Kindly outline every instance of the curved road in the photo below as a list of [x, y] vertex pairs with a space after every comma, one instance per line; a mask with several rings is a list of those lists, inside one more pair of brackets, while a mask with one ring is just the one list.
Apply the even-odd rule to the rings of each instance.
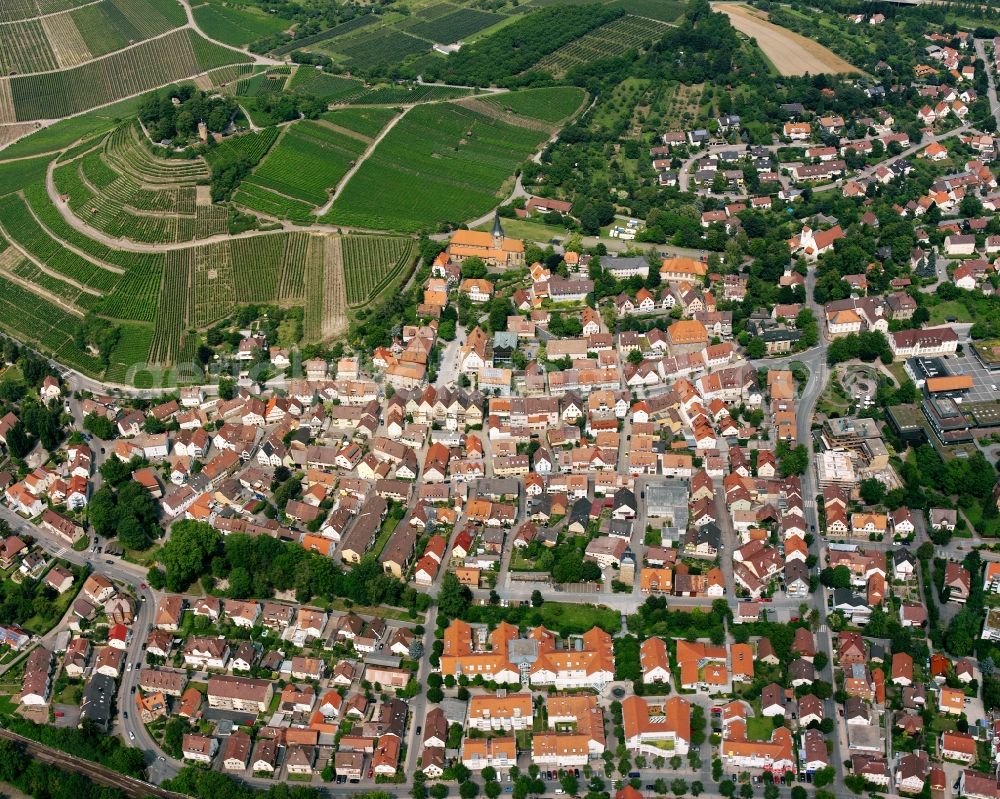
[[187, 26], [191, 28], [204, 38], [223, 48], [240, 53], [252, 59], [256, 64], [269, 65], [284, 65], [285, 62], [256, 54], [246, 49], [230, 45], [212, 38], [201, 29], [194, 16], [189, 0], [177, 0], [184, 9], [187, 19]]

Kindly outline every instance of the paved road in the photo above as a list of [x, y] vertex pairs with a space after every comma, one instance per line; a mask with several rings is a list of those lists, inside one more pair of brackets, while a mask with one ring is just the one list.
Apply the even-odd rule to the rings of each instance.
[[257, 54], [249, 50], [224, 43], [213, 38], [200, 28], [193, 14], [191, 5], [189, 0], [178, 0], [184, 9], [187, 17], [187, 25], [196, 31], [203, 37], [219, 46], [229, 50], [241, 53], [253, 60], [256, 64], [269, 65], [282, 65], [286, 62]]
[[992, 62], [987, 56], [985, 50], [985, 40], [981, 39], [975, 39], [975, 47], [977, 55], [984, 63], [988, 81], [988, 96], [991, 108], [998, 125], [1000, 125], [1000, 99], [998, 99], [995, 76]]
[[[809, 455], [808, 467], [801, 481], [807, 524], [814, 530], [819, 530], [819, 521], [815, 498], [818, 492], [816, 473], [816, 460], [811, 435], [812, 420], [817, 402], [827, 383], [828, 369], [826, 361], [827, 343], [821, 308], [815, 299], [816, 270], [814, 266], [807, 274], [806, 281], [807, 304], [813, 311], [818, 323], [820, 337], [818, 346], [809, 351], [807, 357], [799, 358], [810, 370], [809, 379], [797, 405], [797, 431], [798, 443], [806, 445]], [[840, 785], [845, 775], [844, 760], [848, 753], [843, 750], [841, 736], [846, 733], [846, 726], [839, 717], [835, 703], [831, 699], [824, 703], [827, 717], [835, 719], [838, 725], [836, 733], [831, 739], [833, 748], [830, 760], [836, 769]], [[822, 625], [817, 635], [818, 646], [826, 651], [829, 663], [834, 664], [833, 638], [828, 626]], [[822, 587], [810, 595], [810, 602], [817, 611], [821, 619], [826, 617], [826, 589]], [[824, 561], [824, 543], [822, 537], [817, 534], [816, 539], [820, 564]]]

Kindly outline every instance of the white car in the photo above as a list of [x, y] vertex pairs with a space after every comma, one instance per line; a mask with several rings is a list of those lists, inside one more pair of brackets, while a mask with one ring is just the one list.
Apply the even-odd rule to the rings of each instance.
[[133, 731], [129, 731], [129, 737], [130, 741], [134, 741], [135, 739], [135, 735]]
[[131, 672], [132, 668], [132, 664], [130, 662], [127, 666], [127, 672]]

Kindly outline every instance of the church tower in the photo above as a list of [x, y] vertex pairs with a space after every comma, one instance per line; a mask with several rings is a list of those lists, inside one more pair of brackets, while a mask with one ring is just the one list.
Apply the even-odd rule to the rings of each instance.
[[505, 236], [501, 223], [499, 212], [498, 209], [495, 213], [494, 223], [492, 230], [493, 246], [497, 251], [501, 250], [503, 241]]

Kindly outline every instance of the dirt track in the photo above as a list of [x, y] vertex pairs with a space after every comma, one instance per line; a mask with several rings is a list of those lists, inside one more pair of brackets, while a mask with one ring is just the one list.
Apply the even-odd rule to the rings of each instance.
[[762, 14], [742, 4], [724, 3], [712, 3], [713, 9], [727, 14], [736, 29], [756, 40], [757, 44], [782, 75], [801, 75], [805, 74], [859, 72], [857, 68], [816, 42], [787, 29], [769, 22]]

